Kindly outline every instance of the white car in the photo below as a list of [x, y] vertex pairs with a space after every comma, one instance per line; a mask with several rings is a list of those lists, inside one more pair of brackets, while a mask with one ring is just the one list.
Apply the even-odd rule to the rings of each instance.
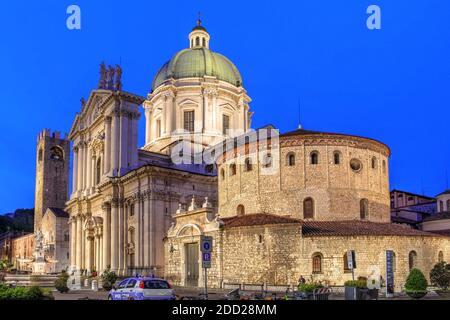
[[109, 293], [108, 300], [175, 300], [174, 292], [170, 284], [165, 279], [142, 277], [135, 277], [131, 278], [128, 278], [120, 282], [118, 286], [113, 288]]

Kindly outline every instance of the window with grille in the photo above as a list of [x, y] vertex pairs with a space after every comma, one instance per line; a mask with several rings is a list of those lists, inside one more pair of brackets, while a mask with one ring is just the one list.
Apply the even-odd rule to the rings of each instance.
[[185, 111], [184, 114], [184, 130], [188, 132], [194, 132], [194, 120], [195, 112], [193, 111]]
[[230, 127], [230, 117], [227, 115], [223, 115], [223, 121], [222, 125], [223, 131], [223, 135], [227, 135], [228, 133], [228, 131]]
[[312, 269], [313, 273], [322, 273], [322, 257], [320, 253], [317, 253], [313, 255], [312, 262]]

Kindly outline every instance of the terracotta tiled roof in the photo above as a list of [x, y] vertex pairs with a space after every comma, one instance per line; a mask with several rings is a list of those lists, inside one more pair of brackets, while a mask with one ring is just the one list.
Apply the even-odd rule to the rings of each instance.
[[221, 218], [225, 225], [225, 228], [241, 227], [246, 226], [269, 225], [274, 224], [285, 224], [294, 223], [300, 224], [301, 220], [276, 215], [268, 214], [251, 214], [247, 215], [225, 218]]
[[304, 221], [302, 224], [302, 233], [304, 237], [336, 236], [365, 236], [363, 235], [372, 236], [437, 236], [435, 234], [410, 228], [406, 226], [402, 226], [391, 223], [377, 223], [365, 221], [359, 221], [354, 220], [350, 221]]

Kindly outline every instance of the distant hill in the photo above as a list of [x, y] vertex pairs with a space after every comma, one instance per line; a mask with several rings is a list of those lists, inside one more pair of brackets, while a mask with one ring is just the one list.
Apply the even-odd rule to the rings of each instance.
[[33, 232], [34, 216], [34, 209], [18, 209], [13, 213], [9, 213], [4, 215], [0, 215], [0, 233], [10, 231], [29, 232]]

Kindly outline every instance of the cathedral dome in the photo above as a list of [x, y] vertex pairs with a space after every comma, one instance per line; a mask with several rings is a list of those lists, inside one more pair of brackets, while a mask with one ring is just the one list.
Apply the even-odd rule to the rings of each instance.
[[209, 49], [209, 42], [210, 38], [209, 34], [199, 21], [196, 27], [195, 26], [189, 36], [190, 42], [190, 48], [182, 50], [174, 55], [171, 60], [165, 63], [158, 72], [155, 77], [152, 84], [152, 91], [161, 85], [167, 80], [172, 78], [177, 79], [196, 77], [211, 76], [231, 84], [238, 87], [242, 85], [242, 79], [239, 71], [233, 63], [226, 57]]

